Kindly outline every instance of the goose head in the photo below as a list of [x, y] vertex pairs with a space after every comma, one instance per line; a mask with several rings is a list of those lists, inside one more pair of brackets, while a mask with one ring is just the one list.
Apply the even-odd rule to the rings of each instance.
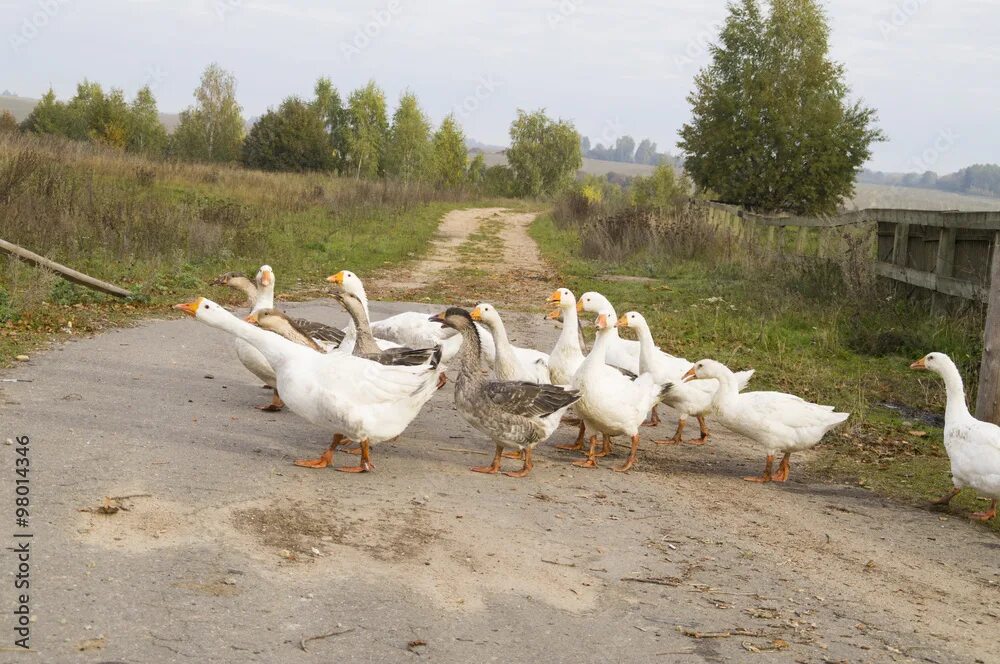
[[615, 329], [618, 325], [618, 321], [614, 317], [604, 313], [600, 313], [595, 322], [595, 326], [597, 330], [597, 334], [600, 335], [606, 333], [610, 330]]
[[683, 383], [696, 379], [713, 378], [720, 379], [732, 373], [726, 366], [717, 361], [709, 359], [704, 359], [694, 364], [682, 377]]
[[277, 334], [287, 339], [303, 345], [309, 346], [315, 350], [322, 351], [318, 344], [309, 337], [307, 333], [302, 332], [286, 314], [274, 308], [267, 308], [250, 313], [244, 320], [263, 329]]
[[275, 281], [274, 272], [270, 265], [262, 265], [256, 274], [255, 281], [258, 286], [266, 288], [269, 287], [273, 289]]
[[617, 318], [614, 314], [614, 309], [606, 297], [596, 292], [587, 292], [582, 295], [577, 303], [577, 310], [579, 313], [586, 312], [611, 315], [612, 317]]
[[910, 364], [910, 368], [916, 370], [929, 370], [939, 374], [944, 372], [957, 371], [957, 367], [948, 355], [940, 352], [932, 352]]
[[496, 309], [493, 305], [486, 303], [479, 303], [469, 314], [470, 318], [474, 321], [480, 322], [492, 329], [496, 328], [502, 325], [502, 321]]
[[647, 325], [643, 315], [635, 311], [630, 311], [622, 315], [618, 320], [618, 328], [626, 328], [641, 329]]
[[546, 319], [553, 320], [558, 320], [564, 316], [562, 312], [576, 307], [577, 305], [575, 297], [569, 289], [563, 288], [559, 288], [552, 293], [547, 300], [547, 304], [556, 305], [556, 309], [547, 314]]
[[353, 272], [346, 270], [342, 270], [328, 277], [327, 281], [336, 285], [342, 291], [356, 297], [360, 300], [364, 301], [366, 296], [363, 284], [360, 278]]
[[451, 307], [445, 311], [434, 315], [429, 318], [430, 321], [439, 323], [444, 327], [460, 331], [471, 328], [474, 328], [475, 324], [469, 312], [459, 307]]
[[213, 301], [203, 297], [199, 297], [194, 300], [186, 303], [177, 304], [172, 308], [182, 311], [196, 319], [211, 324], [225, 322], [233, 316], [221, 306]]

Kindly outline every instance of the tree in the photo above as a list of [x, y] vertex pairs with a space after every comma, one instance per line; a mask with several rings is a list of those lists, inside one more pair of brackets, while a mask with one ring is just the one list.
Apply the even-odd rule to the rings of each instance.
[[530, 114], [518, 108], [518, 115], [510, 126], [511, 145], [506, 154], [514, 179], [516, 191], [519, 195], [532, 196], [554, 193], [569, 183], [582, 164], [580, 137], [571, 123], [561, 120], [555, 121], [547, 117], [543, 108]]
[[625, 135], [617, 139], [614, 151], [615, 161], [622, 162], [632, 162], [635, 149], [635, 141], [631, 136]]
[[315, 98], [311, 105], [323, 120], [328, 143], [332, 151], [335, 168], [343, 172], [346, 166], [349, 142], [349, 126], [347, 110], [343, 106], [341, 98], [337, 90], [328, 78], [323, 77], [318, 79], [315, 88]]
[[641, 141], [636, 149], [634, 159], [635, 163], [646, 164], [652, 164], [656, 156], [656, 143], [651, 142], [647, 137]]
[[858, 102], [849, 103], [844, 66], [829, 59], [827, 19], [815, 0], [771, 0], [769, 16], [763, 16], [756, 0], [742, 0], [729, 4], [729, 14], [719, 36], [719, 42], [711, 47], [712, 62], [695, 76], [695, 90], [687, 97], [692, 106], [692, 119], [681, 128], [679, 145], [686, 154], [685, 168], [700, 188], [715, 191], [722, 200], [761, 210], [783, 210], [804, 214], [829, 212], [853, 192], [854, 180], [862, 164], [870, 157], [872, 144], [886, 137], [875, 125], [876, 112]]
[[68, 119], [65, 104], [57, 100], [54, 91], [50, 88], [42, 97], [21, 125], [22, 130], [38, 134], [46, 134], [67, 135], [68, 127]]
[[167, 132], [160, 120], [155, 98], [149, 86], [144, 86], [137, 93], [130, 107], [129, 112], [128, 143], [128, 151], [151, 155], [159, 155], [163, 153], [167, 143]]
[[328, 171], [334, 168], [334, 154], [328, 142], [328, 136], [323, 118], [315, 111], [315, 107], [296, 97], [289, 97], [275, 110], [270, 109], [255, 122], [243, 144], [242, 161], [247, 167], [276, 171]]
[[448, 186], [458, 186], [466, 179], [466, 172], [467, 154], [464, 135], [453, 115], [449, 114], [445, 117], [433, 138], [431, 162], [431, 173], [432, 179], [436, 184]]
[[386, 174], [408, 181], [422, 177], [431, 153], [430, 123], [420, 108], [415, 95], [411, 92], [405, 92], [401, 98], [399, 106], [394, 114], [385, 155], [385, 170]]
[[231, 162], [239, 159], [244, 131], [242, 112], [235, 95], [236, 81], [232, 74], [213, 63], [203, 73], [200, 85], [195, 91], [195, 104], [181, 112], [179, 124], [173, 135], [173, 150], [180, 158], [213, 162]]
[[467, 174], [467, 179], [470, 184], [479, 189], [483, 188], [487, 169], [483, 152], [478, 152], [469, 164]]
[[10, 111], [5, 109], [0, 115], [0, 134], [7, 133], [14, 133], [19, 131], [18, 123], [14, 115]]
[[638, 176], [633, 180], [631, 190], [633, 205], [641, 209], [654, 211], [662, 215], [676, 208], [688, 193], [688, 184], [683, 178], [679, 179], [672, 166], [665, 164], [660, 164], [649, 177]]
[[349, 131], [348, 140], [348, 158], [356, 177], [373, 177], [383, 173], [382, 159], [387, 139], [388, 125], [385, 97], [383, 91], [377, 87], [372, 80], [366, 86], [351, 93], [348, 102], [347, 114]]

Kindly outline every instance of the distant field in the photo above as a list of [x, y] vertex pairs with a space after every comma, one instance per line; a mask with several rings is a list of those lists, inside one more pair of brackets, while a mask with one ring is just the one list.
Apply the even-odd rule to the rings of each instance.
[[[24, 120], [30, 113], [39, 100], [35, 99], [16, 96], [0, 95], [0, 111], [6, 110], [10, 110], [15, 117], [19, 122]], [[160, 120], [168, 131], [172, 131], [179, 123], [179, 115], [172, 113], [159, 113]]]
[[[584, 158], [581, 172], [592, 175], [602, 175], [613, 172], [628, 176], [645, 175], [652, 173], [655, 167], [651, 165], [609, 161]], [[495, 152], [484, 153], [485, 162], [489, 166], [507, 164], [504, 153]]]

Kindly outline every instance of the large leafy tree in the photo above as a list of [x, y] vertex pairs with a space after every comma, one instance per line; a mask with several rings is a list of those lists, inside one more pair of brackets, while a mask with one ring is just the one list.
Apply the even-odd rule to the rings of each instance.
[[841, 200], [852, 193], [856, 174], [870, 155], [872, 144], [885, 138], [875, 126], [876, 112], [859, 101], [849, 102], [844, 66], [829, 59], [829, 29], [825, 15], [815, 0], [772, 0], [767, 17], [756, 0], [742, 0], [729, 4], [729, 13], [716, 44], [711, 47], [712, 62], [695, 77], [695, 90], [687, 97], [692, 106], [692, 119], [681, 128], [679, 147], [686, 153], [685, 168], [700, 188], [714, 191], [722, 200], [761, 210], [783, 210], [799, 213], [822, 213], [834, 210]]
[[348, 138], [348, 156], [351, 168], [357, 177], [373, 177], [383, 174], [383, 155], [386, 145], [388, 130], [388, 122], [385, 97], [384, 93], [372, 80], [366, 86], [352, 92], [348, 101], [347, 114], [349, 131]]
[[518, 194], [532, 196], [554, 193], [569, 183], [582, 164], [580, 136], [571, 123], [561, 120], [556, 121], [546, 116], [544, 110], [528, 113], [520, 109], [510, 128], [511, 144], [506, 153]]
[[298, 98], [290, 97], [285, 100], [277, 110], [270, 110], [256, 121], [243, 144], [242, 162], [248, 167], [277, 171], [327, 171], [334, 169], [334, 155], [327, 140], [328, 136], [323, 118], [315, 112], [315, 108]]
[[54, 91], [50, 88], [43, 96], [21, 124], [22, 130], [38, 134], [50, 134], [67, 135], [69, 121], [65, 105], [56, 98]]
[[419, 106], [416, 96], [411, 92], [405, 92], [401, 98], [390, 128], [385, 156], [385, 174], [409, 181], [423, 177], [431, 151], [431, 132], [430, 123]]
[[466, 178], [467, 153], [464, 134], [453, 115], [449, 114], [443, 120], [433, 138], [431, 168], [432, 178], [438, 185], [457, 186], [464, 182]]
[[244, 121], [241, 108], [236, 99], [236, 80], [232, 74], [213, 63], [204, 72], [199, 86], [195, 91], [195, 104], [181, 113], [180, 122], [173, 136], [173, 150], [179, 157], [193, 160], [215, 162], [230, 162], [239, 159], [244, 131]]
[[318, 79], [315, 88], [315, 98], [312, 104], [314, 111], [319, 114], [323, 121], [328, 143], [332, 152], [335, 168], [344, 171], [346, 165], [349, 146], [349, 127], [348, 112], [344, 107], [339, 93], [328, 77]]

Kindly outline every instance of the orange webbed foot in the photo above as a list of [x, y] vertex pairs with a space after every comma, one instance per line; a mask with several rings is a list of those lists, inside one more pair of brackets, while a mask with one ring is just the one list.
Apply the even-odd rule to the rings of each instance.
[[682, 441], [679, 437], [675, 437], [667, 439], [653, 440], [656, 445], [680, 445]]

